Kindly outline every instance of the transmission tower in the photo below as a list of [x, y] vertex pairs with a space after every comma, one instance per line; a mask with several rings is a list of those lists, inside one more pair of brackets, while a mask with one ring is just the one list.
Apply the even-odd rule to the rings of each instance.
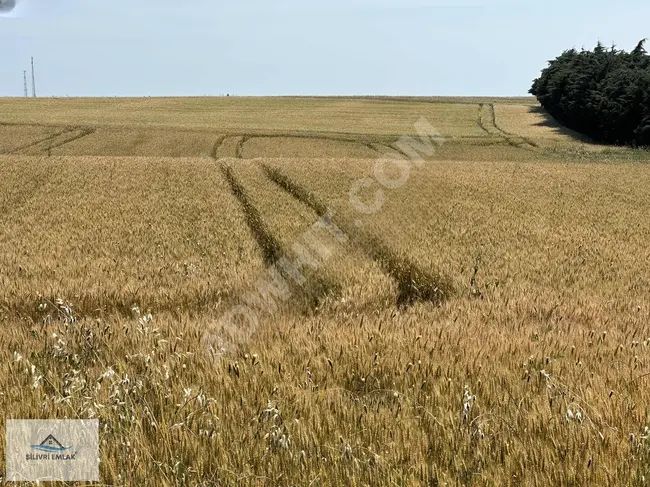
[[34, 59], [32, 56], [31, 60], [32, 78], [32, 95], [35, 99], [36, 97], [36, 85], [35, 78], [34, 63]]
[[26, 70], [23, 71], [24, 77], [24, 97], [27, 98], [28, 96], [28, 90], [27, 79]]

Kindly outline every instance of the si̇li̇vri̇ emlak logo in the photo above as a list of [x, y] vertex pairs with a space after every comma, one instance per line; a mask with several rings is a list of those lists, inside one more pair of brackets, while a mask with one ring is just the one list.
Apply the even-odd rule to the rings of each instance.
[[67, 453], [73, 447], [66, 447], [51, 434], [38, 445], [30, 445], [31, 449], [37, 451], [44, 453], [31, 453], [27, 455], [27, 460], [75, 460], [76, 452], [72, 453]]

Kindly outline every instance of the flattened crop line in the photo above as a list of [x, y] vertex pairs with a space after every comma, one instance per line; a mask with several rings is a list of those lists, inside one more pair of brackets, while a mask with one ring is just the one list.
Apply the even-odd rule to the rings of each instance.
[[[355, 240], [367, 255], [380, 265], [384, 271], [394, 279], [398, 287], [397, 305], [401, 307], [413, 304], [418, 301], [441, 302], [451, 295], [453, 288], [450, 280], [440, 275], [436, 276], [425, 271], [412, 262], [405, 256], [400, 256], [391, 249], [376, 236], [362, 232], [354, 226], [337, 220], [338, 227]], [[262, 166], [268, 178], [296, 199], [309, 207], [320, 217], [327, 215], [327, 207], [311, 192], [293, 181], [279, 170], [263, 164]]]
[[[481, 122], [483, 127], [492, 135], [498, 136], [504, 140], [510, 145], [517, 148], [525, 150], [533, 150], [538, 146], [534, 142], [530, 141], [524, 137], [509, 133], [503, 130], [497, 125], [495, 107], [493, 102], [489, 104], [481, 104], [483, 108], [482, 111]], [[484, 114], [486, 107], [488, 112], [487, 116]], [[487, 118], [489, 121], [489, 126], [486, 120]]]
[[521, 137], [521, 139], [525, 141], [528, 144], [535, 148], [539, 148], [539, 145], [534, 141], [526, 137], [518, 135], [520, 136], [517, 137]]
[[0, 122], [0, 126], [18, 126], [39, 127], [51, 127], [56, 126], [58, 125], [54, 125], [42, 123], [18, 122]]
[[73, 127], [67, 127], [61, 131], [44, 138], [17, 148], [9, 152], [9, 154], [17, 154], [22, 151], [46, 142], [53, 140], [62, 135], [72, 132], [77, 129]]
[[252, 136], [248, 135], [243, 135], [240, 139], [236, 147], [236, 158], [241, 159], [243, 158], [243, 153], [244, 145], [248, 140], [252, 138]]
[[[292, 261], [291, 255], [283, 250], [281, 244], [273, 235], [264, 222], [259, 212], [250, 199], [245, 190], [234, 174], [232, 168], [224, 164], [220, 167], [231, 188], [232, 192], [242, 206], [248, 227], [262, 252], [265, 264], [271, 267], [284, 257]], [[292, 297], [293, 304], [306, 305], [307, 310], [313, 311], [318, 309], [323, 298], [339, 292], [341, 287], [339, 284], [320, 274], [307, 274], [307, 283], [302, 285]], [[287, 271], [276, 267], [281, 276], [289, 282], [292, 278]]]
[[[218, 138], [213, 148], [214, 159], [239, 157], [237, 155], [241, 141], [242, 135], [234, 134], [227, 134]], [[219, 150], [227, 150], [231, 152], [221, 156], [219, 154]]]
[[265, 164], [262, 164], [262, 168], [269, 179], [293, 197], [313, 210], [320, 218], [327, 214], [327, 207], [319, 201], [311, 192], [294, 182], [279, 170], [270, 167]]
[[[289, 139], [293, 138], [297, 139], [314, 140], [325, 140], [337, 142], [342, 142], [361, 145], [373, 151], [380, 153], [382, 152], [375, 147], [376, 143], [372, 142], [368, 137], [360, 136], [348, 136], [331, 134], [313, 133], [306, 133], [302, 134], [292, 133], [278, 133], [262, 134], [248, 135], [244, 135], [245, 139], [243, 142], [256, 138], [285, 138]], [[401, 153], [400, 149], [394, 149], [399, 151]]]
[[396, 152], [401, 155], [408, 158], [410, 156], [401, 149], [397, 143], [395, 143], [389, 146], [381, 143], [376, 143], [372, 144], [373, 149], [382, 155], [387, 155], [392, 152]]
[[263, 133], [252, 135], [249, 137], [266, 138], [286, 138], [311, 139], [315, 139], [347, 142], [364, 144], [365, 142], [361, 141], [358, 136], [348, 135], [326, 134], [322, 133], [312, 132], [302, 133], [289, 132], [285, 133], [269, 133], [265, 134]]
[[492, 134], [486, 127], [484, 121], [484, 109], [485, 105], [484, 103], [480, 103], [478, 107], [478, 112], [477, 123], [480, 128], [486, 133], [489, 135], [493, 135]]
[[74, 130], [81, 130], [81, 133], [70, 138], [59, 142], [55, 144], [50, 145], [47, 150], [48, 152], [53, 149], [63, 146], [69, 143], [73, 142], [89, 135], [96, 132], [96, 128], [77, 128]]
[[226, 139], [227, 137], [226, 135], [222, 135], [217, 138], [214, 144], [210, 153], [210, 157], [216, 160], [217, 158], [217, 154], [218, 150]]
[[535, 148], [539, 147], [537, 143], [523, 136], [515, 134], [510, 133], [504, 130], [498, 125], [496, 116], [496, 112], [494, 103], [490, 104], [492, 115], [492, 123], [495, 128], [500, 132], [510, 137], [515, 137], [523, 140], [527, 144]]
[[419, 301], [426, 302], [441, 303], [451, 294], [452, 286], [450, 280], [439, 275], [435, 276], [420, 268], [406, 257], [401, 257], [374, 235], [367, 234], [359, 236], [365, 251], [395, 280], [398, 286], [397, 305], [401, 307], [411, 305]]
[[253, 236], [262, 252], [265, 264], [270, 265], [276, 262], [281, 256], [281, 246], [278, 240], [272, 234], [263, 221], [259, 212], [248, 196], [245, 190], [234, 174], [232, 168], [226, 165], [222, 165], [221, 169], [230, 186], [232, 192], [241, 205], [244, 212], [247, 224]]
[[368, 141], [368, 137], [360, 136], [339, 136], [327, 134], [320, 134], [316, 133], [309, 135], [292, 135], [289, 137], [311, 139], [326, 140], [338, 142], [343, 142], [357, 144], [364, 146], [374, 151], [380, 152], [374, 147], [372, 142]]

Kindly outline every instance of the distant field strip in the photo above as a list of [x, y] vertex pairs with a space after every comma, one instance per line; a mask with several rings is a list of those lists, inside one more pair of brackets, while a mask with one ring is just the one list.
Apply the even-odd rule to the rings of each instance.
[[211, 132], [173, 131], [166, 129], [150, 129], [100, 128], [95, 130], [91, 129], [64, 129], [44, 139], [35, 141], [15, 151], [17, 153], [62, 155], [121, 156], [145, 156], [196, 157], [207, 154], [214, 159], [231, 158], [248, 159], [262, 157], [363, 157], [375, 158], [387, 149], [387, 145], [397, 140], [398, 137], [341, 135], [324, 133], [286, 133], [223, 134], [215, 137]]
[[287, 134], [301, 132], [376, 135], [414, 135], [416, 131], [413, 125], [422, 115], [449, 137], [482, 135], [474, 123], [474, 104], [464, 104], [413, 100], [409, 103], [349, 98], [302, 98], [280, 97], [262, 98], [212, 97], [207, 98], [58, 99], [40, 98], [32, 101], [0, 99], [0, 123], [22, 123], [115, 128], [164, 129], [195, 131], [209, 131], [217, 129], [225, 134], [251, 134], [261, 131]]
[[[509, 160], [539, 160], [555, 155], [541, 149], [550, 149], [560, 154], [578, 152], [601, 152], [603, 148], [578, 137], [560, 126], [529, 98], [496, 99], [482, 98], [410, 98], [406, 97], [316, 98], [296, 98], [116, 99], [112, 101], [89, 99], [67, 101], [38, 99], [33, 105], [14, 100], [0, 100], [0, 108], [7, 107], [0, 121], [0, 153], [55, 155], [194, 157], [253, 159], [258, 158], [374, 158], [386, 153], [390, 146], [403, 135], [415, 135], [414, 123], [422, 116], [442, 133], [448, 143], [438, 151], [437, 158], [452, 160], [493, 160], [497, 158]], [[75, 132], [91, 128], [95, 130], [89, 133]]]

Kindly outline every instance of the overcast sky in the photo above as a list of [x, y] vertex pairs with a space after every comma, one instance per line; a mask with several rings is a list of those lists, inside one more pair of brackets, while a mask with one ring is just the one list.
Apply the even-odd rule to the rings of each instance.
[[630, 51], [642, 37], [650, 37], [650, 1], [563, 0], [531, 1], [498, 0], [445, 2], [433, 0], [230, 0], [147, 0], [127, 1], [75, 0], [19, 0], [13, 12], [0, 14], [0, 96], [20, 96], [23, 92], [22, 70], [29, 69], [30, 55], [36, 58], [38, 96], [64, 96], [217, 95], [227, 93], [241, 95], [342, 95], [365, 94], [406, 95], [524, 95], [548, 59], [573, 46], [591, 48], [599, 39], [609, 46], [614, 40], [618, 46]]

